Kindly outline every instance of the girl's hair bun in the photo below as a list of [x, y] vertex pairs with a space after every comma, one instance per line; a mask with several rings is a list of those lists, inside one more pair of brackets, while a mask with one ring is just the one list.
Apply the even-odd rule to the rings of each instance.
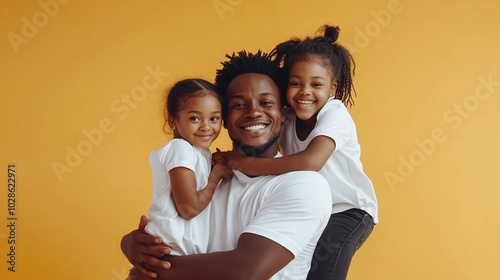
[[337, 40], [339, 35], [339, 31], [340, 31], [339, 27], [335, 26], [324, 25], [317, 31], [324, 34], [323, 35], [324, 40], [330, 43], [335, 43]]

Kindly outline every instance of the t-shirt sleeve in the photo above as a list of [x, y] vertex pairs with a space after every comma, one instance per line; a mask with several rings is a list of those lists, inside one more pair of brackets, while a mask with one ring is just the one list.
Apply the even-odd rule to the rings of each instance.
[[331, 196], [327, 181], [318, 172], [306, 171], [300, 171], [287, 173], [276, 177], [270, 184], [274, 184], [271, 190], [267, 195], [251, 223], [245, 228], [244, 232], [256, 234], [267, 238], [279, 244], [284, 247], [296, 256], [312, 241], [316, 243], [327, 223], [331, 212]]
[[181, 139], [173, 139], [165, 146], [158, 151], [158, 157], [161, 164], [169, 171], [174, 168], [179, 167], [184, 167], [194, 171], [196, 163], [196, 157], [194, 149], [192, 145], [186, 141]]
[[354, 123], [345, 105], [339, 102], [335, 102], [324, 107], [323, 110], [318, 113], [318, 118], [317, 123], [311, 134], [312, 137], [321, 136], [326, 136], [334, 140], [336, 145], [336, 149], [341, 149], [349, 140], [352, 135], [352, 131], [355, 130]]

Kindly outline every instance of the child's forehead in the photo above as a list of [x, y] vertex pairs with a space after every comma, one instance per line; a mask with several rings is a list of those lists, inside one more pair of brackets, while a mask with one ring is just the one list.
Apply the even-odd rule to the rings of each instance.
[[183, 102], [188, 102], [186, 101], [193, 98], [204, 99], [216, 99], [220, 101], [220, 96], [215, 92], [210, 90], [204, 89], [200, 89], [202, 90], [199, 90], [187, 93], [183, 96], [179, 98], [185, 101]]
[[328, 58], [325, 56], [324, 56], [317, 54], [303, 54], [305, 55], [298, 56], [293, 62], [293, 63], [302, 62], [315, 63], [320, 65], [324, 67], [328, 66], [329, 67], [330, 66], [330, 62]]
[[306, 53], [298, 57], [301, 58], [303, 60], [311, 61], [322, 60], [326, 58], [322, 55], [314, 53]]
[[208, 91], [206, 92], [199, 92], [196, 94], [186, 96], [185, 98], [178, 103], [180, 109], [183, 109], [187, 106], [200, 106], [215, 105], [213, 106], [221, 105], [221, 103], [219, 99], [216, 94]]
[[291, 66], [292, 68], [294, 64], [301, 62], [316, 64], [324, 68], [333, 76], [333, 75], [335, 71], [334, 66], [331, 61], [328, 57], [317, 54], [307, 54], [298, 57], [292, 62]]

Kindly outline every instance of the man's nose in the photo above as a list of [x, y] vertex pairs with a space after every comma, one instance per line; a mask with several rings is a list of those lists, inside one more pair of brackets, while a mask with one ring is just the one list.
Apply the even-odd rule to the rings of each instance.
[[258, 117], [262, 115], [262, 111], [261, 107], [257, 104], [252, 104], [248, 106], [247, 115], [248, 116], [253, 118]]

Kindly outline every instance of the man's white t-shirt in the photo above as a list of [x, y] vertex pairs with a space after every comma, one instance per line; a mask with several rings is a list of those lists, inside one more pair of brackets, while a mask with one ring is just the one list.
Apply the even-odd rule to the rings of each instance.
[[344, 211], [353, 208], [358, 208], [363, 210], [370, 214], [373, 218], [375, 223], [378, 223], [378, 204], [374, 188], [371, 181], [364, 172], [360, 157], [361, 152], [357, 136], [355, 124], [346, 107], [341, 101], [332, 97], [327, 102], [318, 113], [315, 127], [304, 141], [299, 140], [296, 133], [296, 116], [293, 114], [288, 114], [285, 123], [282, 127], [279, 143], [282, 148], [285, 155], [295, 154], [306, 149], [310, 142], [317, 136], [325, 136], [335, 140], [336, 148], [324, 166], [319, 172], [324, 176], [330, 185], [332, 197], [332, 214]]
[[171, 193], [171, 188], [169, 172], [172, 169], [178, 167], [184, 167], [192, 170], [195, 174], [197, 191], [206, 186], [210, 172], [211, 160], [211, 150], [198, 148], [183, 139], [173, 139], [159, 150], [150, 152], [150, 162], [153, 178], [153, 200], [149, 208], [149, 220], [146, 230], [149, 234], [161, 237], [165, 243], [172, 248], [172, 255], [186, 255], [204, 253], [207, 251], [210, 204], [199, 214], [195, 217], [189, 220], [182, 218], [177, 211]]
[[221, 183], [217, 188], [212, 200], [210, 220], [210, 233], [209, 252], [226, 251], [235, 249], [239, 236], [243, 233], [251, 233], [265, 237], [283, 246], [295, 256], [294, 260], [272, 277], [273, 280], [282, 279], [306, 279], [316, 244], [329, 219], [331, 208], [331, 194], [326, 180], [318, 172], [306, 171], [292, 172], [276, 176], [267, 176], [249, 177], [238, 171], [234, 171], [234, 175], [231, 180]]

